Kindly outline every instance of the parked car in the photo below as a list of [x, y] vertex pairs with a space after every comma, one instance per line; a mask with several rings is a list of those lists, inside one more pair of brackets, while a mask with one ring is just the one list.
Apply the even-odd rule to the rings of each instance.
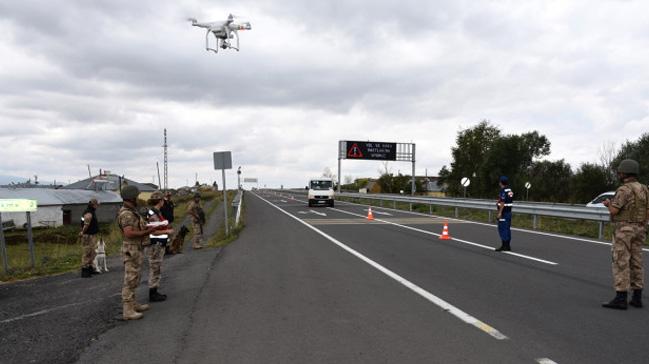
[[602, 202], [607, 199], [611, 199], [615, 196], [615, 191], [610, 191], [601, 194], [588, 203], [587, 202], [586, 207], [605, 207]]

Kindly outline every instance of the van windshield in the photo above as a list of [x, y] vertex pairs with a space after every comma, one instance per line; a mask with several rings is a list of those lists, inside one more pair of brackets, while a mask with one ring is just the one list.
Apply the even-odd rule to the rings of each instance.
[[310, 183], [310, 188], [316, 190], [326, 190], [330, 188], [332, 188], [332, 181], [322, 180], [312, 180]]

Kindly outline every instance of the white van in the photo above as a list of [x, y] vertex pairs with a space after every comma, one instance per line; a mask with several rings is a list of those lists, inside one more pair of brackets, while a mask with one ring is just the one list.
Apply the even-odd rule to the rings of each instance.
[[610, 199], [609, 200], [613, 199], [614, 195], [615, 195], [615, 191], [610, 191], [601, 194], [588, 203], [587, 202], [586, 207], [605, 207], [603, 203], [606, 199]]
[[331, 178], [323, 177], [315, 178], [310, 180], [308, 185], [306, 188], [308, 192], [308, 206], [311, 207], [315, 205], [327, 205], [333, 208], [334, 204], [334, 183]]

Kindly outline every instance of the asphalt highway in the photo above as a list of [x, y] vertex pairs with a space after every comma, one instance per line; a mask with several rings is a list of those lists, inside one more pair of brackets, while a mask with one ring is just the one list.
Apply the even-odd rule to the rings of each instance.
[[[220, 251], [209, 250], [173, 257], [165, 270], [162, 283], [169, 300], [155, 304], [142, 320], [129, 322], [116, 321], [96, 332], [71, 358], [80, 363], [136, 362], [141, 363], [642, 363], [648, 362], [649, 308], [620, 311], [601, 309], [600, 303], [611, 299], [610, 246], [599, 241], [513, 230], [512, 253], [496, 253], [492, 249], [500, 244], [495, 226], [448, 219], [451, 240], [439, 240], [445, 219], [383, 208], [373, 208], [375, 221], [367, 221], [367, 206], [337, 202], [335, 208], [307, 207], [306, 200], [271, 191], [246, 192], [245, 228], [237, 240]], [[39, 318], [43, 332], [58, 319], [65, 319], [72, 308], [53, 310], [50, 318], [22, 317], [17, 321], [0, 322], [0, 339], [4, 329], [19, 330], [18, 321], [36, 325]], [[50, 291], [63, 296], [69, 288], [51, 285]], [[58, 341], [62, 351], [66, 349], [64, 340]], [[117, 297], [104, 304], [116, 305]], [[98, 315], [97, 322], [107, 319]], [[5, 321], [15, 318], [3, 315]]]

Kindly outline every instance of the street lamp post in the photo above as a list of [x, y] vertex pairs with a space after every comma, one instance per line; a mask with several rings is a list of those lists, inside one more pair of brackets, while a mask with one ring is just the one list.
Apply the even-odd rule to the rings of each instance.
[[237, 171], [238, 185], [238, 189], [241, 190], [240, 176], [241, 174], [241, 166], [239, 166]]

